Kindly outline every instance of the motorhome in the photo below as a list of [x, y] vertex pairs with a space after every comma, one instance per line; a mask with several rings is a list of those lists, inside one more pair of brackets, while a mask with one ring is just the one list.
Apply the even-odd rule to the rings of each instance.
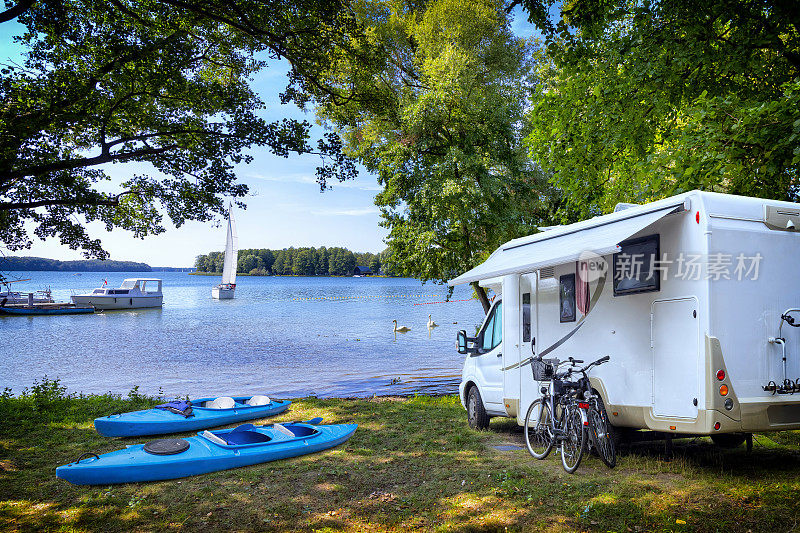
[[530, 363], [532, 357], [593, 360], [609, 354], [610, 362], [591, 371], [591, 383], [604, 401], [611, 423], [618, 427], [653, 430], [670, 434], [711, 435], [720, 444], [753, 432], [800, 429], [800, 309], [800, 204], [695, 191], [643, 205], [621, 204], [613, 213], [568, 225], [558, 226], [503, 244], [483, 263], [449, 282], [453, 285], [477, 282], [496, 296], [475, 338], [459, 331], [458, 350], [466, 355], [459, 392], [471, 426], [486, 427], [491, 416], [515, 417], [521, 426], [531, 402], [540, 395], [541, 385], [533, 380]]

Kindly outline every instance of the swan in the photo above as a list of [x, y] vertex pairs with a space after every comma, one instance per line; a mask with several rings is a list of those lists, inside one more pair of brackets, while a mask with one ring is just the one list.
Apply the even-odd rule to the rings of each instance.
[[409, 327], [403, 326], [398, 327], [397, 324], [397, 320], [393, 320], [394, 328], [394, 332], [399, 332], [404, 333], [411, 330], [410, 329]]
[[431, 329], [439, 326], [436, 324], [432, 319], [430, 313], [429, 315], [429, 319], [427, 325], [428, 328]]

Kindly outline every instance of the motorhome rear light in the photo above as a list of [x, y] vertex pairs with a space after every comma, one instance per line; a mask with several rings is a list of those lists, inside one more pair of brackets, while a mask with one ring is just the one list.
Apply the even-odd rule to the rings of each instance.
[[617, 412], [612, 412], [613, 417], [614, 416], [618, 416], [619, 413]]
[[587, 420], [583, 422], [583, 425], [588, 427], [589, 425], [589, 424], [588, 420]]
[[726, 397], [729, 391], [727, 385], [723, 384], [722, 384], [719, 389], [720, 396], [721, 395]]
[[578, 403], [578, 407], [582, 409], [589, 409], [590, 407], [591, 406], [587, 403]]
[[730, 411], [733, 407], [733, 400], [730, 398], [729, 398], [725, 400], [724, 405], [725, 409]]
[[696, 214], [696, 221], [699, 225], [700, 221], [700, 215], [699, 210]]
[[670, 430], [676, 430], [676, 426], [669, 426]]
[[718, 422], [717, 421], [714, 425], [714, 429], [717, 430], [719, 430], [721, 426], [722, 425]]
[[725, 375], [726, 375], [724, 370], [721, 369], [717, 371], [716, 376], [719, 381], [721, 381], [725, 379]]

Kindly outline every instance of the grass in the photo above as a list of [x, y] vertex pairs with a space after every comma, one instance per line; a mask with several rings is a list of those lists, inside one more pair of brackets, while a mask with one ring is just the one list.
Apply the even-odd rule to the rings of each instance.
[[279, 531], [500, 531], [513, 530], [574, 531], [788, 531], [798, 526], [800, 481], [799, 431], [757, 436], [751, 456], [743, 449], [719, 450], [706, 439], [677, 441], [672, 462], [662, 461], [662, 446], [641, 444], [626, 451], [615, 470], [607, 470], [597, 458], [585, 459], [575, 476], [564, 473], [556, 456], [537, 462], [523, 449], [500, 452], [492, 446], [511, 444], [525, 447], [514, 421], [494, 419], [488, 432], [469, 429], [457, 397], [376, 398], [361, 400], [296, 399], [289, 412], [270, 420], [285, 421], [323, 416], [328, 423], [357, 421], [359, 428], [347, 444], [319, 454], [172, 481], [81, 488], [55, 478], [54, 469], [86, 451], [105, 452], [148, 439], [110, 439], [99, 436], [92, 427], [92, 418], [113, 412], [150, 406], [156, 401], [133, 392], [127, 396], [65, 396], [58, 383], [45, 380], [18, 397], [0, 396], [0, 531], [274, 530]]

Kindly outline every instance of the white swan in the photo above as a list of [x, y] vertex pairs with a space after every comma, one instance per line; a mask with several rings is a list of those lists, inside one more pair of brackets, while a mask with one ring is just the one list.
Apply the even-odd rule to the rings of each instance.
[[438, 327], [438, 323], [437, 325], [432, 319], [431, 315], [429, 313], [429, 319], [427, 323], [427, 327], [430, 329], [437, 327]]
[[394, 328], [394, 332], [398, 332], [403, 333], [410, 331], [410, 328], [403, 326], [398, 327], [397, 322], [397, 320], [393, 320]]

